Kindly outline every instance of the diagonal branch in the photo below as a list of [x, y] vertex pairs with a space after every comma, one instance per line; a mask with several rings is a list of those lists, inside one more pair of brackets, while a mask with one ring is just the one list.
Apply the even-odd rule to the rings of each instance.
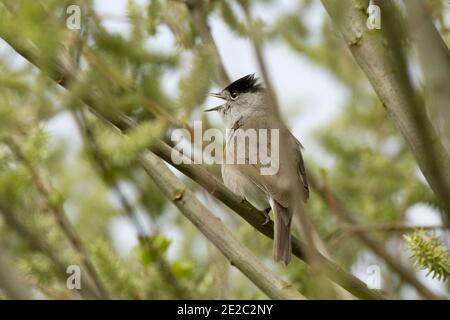
[[153, 180], [168, 199], [173, 202], [182, 213], [219, 249], [225, 257], [245, 275], [258, 287], [272, 299], [305, 299], [299, 292], [295, 290], [267, 268], [249, 249], [242, 245], [239, 241], [225, 226], [221, 221], [208, 210], [180, 180], [169, 169], [160, 158], [150, 152], [146, 152], [139, 157], [140, 162], [148, 174]]
[[[231, 192], [219, 179], [207, 170], [204, 166], [195, 164], [175, 164], [172, 159], [172, 154], [173, 150], [169, 146], [162, 142], [158, 142], [153, 149], [157, 155], [175, 167], [180, 171], [207, 190], [215, 197], [239, 215], [257, 230], [269, 238], [273, 239], [273, 221], [265, 223], [266, 219], [265, 215], [252, 206], [250, 203]], [[360, 280], [344, 270], [332, 261], [318, 253], [319, 263], [328, 277], [345, 289], [357, 297], [363, 299], [386, 299], [376, 291], [368, 289], [366, 285]], [[292, 246], [293, 254], [303, 261], [306, 261], [303, 251], [304, 246], [300, 240], [292, 236]]]
[[[310, 263], [317, 276], [319, 273], [320, 267], [319, 248], [323, 254], [327, 251], [318, 234], [314, 229], [306, 213], [305, 207], [301, 199], [305, 197], [303, 188], [296, 183], [296, 179], [289, 180], [289, 189], [291, 190], [290, 203], [294, 211], [293, 220], [305, 245], [304, 250]], [[280, 116], [280, 109], [275, 91], [270, 80], [270, 79], [263, 53], [262, 35], [258, 31], [254, 20], [251, 15], [250, 8], [248, 1], [242, 0], [239, 3], [244, 13], [248, 27], [249, 33], [249, 39], [252, 45], [261, 74], [262, 74], [268, 97], [268, 101], [275, 113], [277, 119], [271, 120], [283, 123]], [[280, 152], [280, 163], [290, 170], [290, 176], [294, 177], [298, 175], [297, 170], [298, 164], [294, 162], [292, 157], [289, 152]], [[303, 194], [302, 198], [297, 196]]]
[[[192, 165], [188, 166], [183, 164], [176, 167], [208, 190], [215, 190], [214, 195], [225, 204], [231, 208], [259, 231], [268, 237], [273, 238], [273, 223], [271, 222], [264, 225], [265, 219], [264, 215], [253, 207], [247, 202], [240, 199], [223, 185], [219, 180], [207, 172], [204, 168], [197, 165]], [[385, 297], [376, 291], [368, 289], [365, 283], [364, 283], [354, 276], [320, 254], [321, 265], [330, 278], [345, 289], [357, 297], [363, 299], [385, 299]], [[0, 30], [0, 36], [12, 46], [18, 52], [29, 61], [39, 67], [33, 53], [30, 48], [18, 43], [11, 38], [5, 30]], [[112, 122], [117, 128], [126, 128], [130, 126], [121, 115], [114, 114], [110, 115], [103, 115], [94, 109], [92, 99], [84, 99], [83, 102], [87, 104], [92, 112], [101, 119], [108, 122]], [[58, 59], [55, 59], [55, 70], [59, 71], [53, 75], [53, 79], [57, 82], [61, 79], [61, 75], [66, 75], [63, 82], [59, 82], [67, 89], [69, 87], [70, 75], [61, 63], [58, 63]], [[293, 254], [303, 260], [305, 259], [301, 248], [302, 244], [299, 240], [293, 238], [292, 246], [293, 250]], [[166, 153], [167, 157], [166, 161], [169, 161], [171, 151], [170, 147], [166, 146]]]
[[418, 225], [418, 226], [393, 223], [366, 224], [356, 225], [345, 223], [338, 229], [330, 233], [327, 237], [328, 239], [333, 238], [343, 233], [353, 234], [354, 233], [381, 232], [398, 232], [396, 233], [410, 232], [418, 229], [425, 230], [446, 230], [450, 229], [450, 226], [440, 225]]
[[393, 17], [395, 9], [390, 1], [377, 1], [382, 10], [383, 22], [383, 31], [369, 30], [366, 26], [367, 17], [365, 13], [369, 1], [357, 0], [344, 0], [340, 1], [322, 0], [324, 6], [330, 16], [332, 21], [341, 32], [344, 39], [355, 59], [368, 78], [383, 105], [387, 110], [397, 128], [401, 132], [427, 181], [436, 196], [442, 205], [446, 215], [450, 220], [450, 156], [445, 150], [440, 139], [436, 135], [432, 126], [426, 114], [423, 102], [419, 99], [409, 78], [405, 59], [399, 47], [401, 41], [398, 37], [397, 31], [398, 23]]
[[415, 44], [425, 81], [426, 91], [428, 104], [427, 107], [431, 120], [437, 132], [440, 136], [448, 154], [450, 154], [450, 127], [447, 122], [450, 117], [450, 53], [449, 49], [433, 23], [430, 13], [431, 9], [427, 1], [411, 0], [404, 1], [407, 11], [407, 20], [411, 37]]

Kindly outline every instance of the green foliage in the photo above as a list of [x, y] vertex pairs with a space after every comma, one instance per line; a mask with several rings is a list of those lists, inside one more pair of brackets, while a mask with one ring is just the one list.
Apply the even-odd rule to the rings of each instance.
[[188, 278], [193, 276], [195, 264], [191, 261], [177, 261], [172, 264], [172, 271], [175, 276], [183, 278]]
[[162, 18], [167, 26], [172, 32], [175, 38], [175, 44], [180, 47], [188, 49], [194, 47], [196, 42], [196, 31], [194, 26], [193, 19], [189, 11], [185, 5], [179, 2], [175, 1], [165, 1], [161, 7], [161, 14]]
[[135, 160], [138, 153], [145, 149], [150, 147], [153, 141], [161, 135], [161, 131], [163, 128], [162, 122], [148, 121], [140, 124], [126, 135], [122, 135], [109, 128], [103, 128], [99, 135], [99, 146], [103, 154], [107, 155], [110, 159], [110, 163], [120, 166], [126, 166]]
[[154, 262], [157, 258], [159, 256], [164, 254], [170, 245], [171, 241], [163, 236], [158, 234], [150, 237], [140, 236], [139, 240], [140, 244], [134, 250], [141, 264], [147, 266]]
[[428, 235], [427, 236], [423, 230], [417, 230], [409, 235], [405, 235], [404, 237], [412, 254], [412, 257], [415, 261], [415, 265], [419, 266], [420, 268], [428, 270], [427, 276], [429, 275], [439, 280], [446, 281], [450, 275], [450, 256], [449, 251], [436, 234]]
[[148, 33], [151, 35], [155, 35], [161, 19], [161, 2], [158, 0], [151, 0], [147, 8], [147, 17], [148, 15], [147, 27]]
[[[65, 265], [81, 264], [80, 254], [73, 249], [49, 209], [60, 204], [77, 233], [84, 241], [100, 278], [113, 298], [136, 299], [169, 299], [187, 296], [196, 299], [263, 299], [267, 297], [221, 255], [167, 200], [136, 162], [137, 155], [161, 138], [165, 139], [173, 128], [195, 116], [213, 84], [218, 63], [215, 50], [184, 1], [152, 0], [145, 7], [131, 0], [119, 22], [128, 25], [125, 32], [111, 32], [106, 25], [119, 17], [103, 16], [95, 11], [91, 1], [78, 1], [82, 7], [82, 31], [68, 30], [65, 25], [67, 1], [2, 0], [0, 4], [0, 34], [35, 49], [37, 68], [19, 58], [7, 47], [0, 50], [0, 203], [5, 206]], [[416, 204], [425, 204], [439, 211], [440, 207], [430, 189], [417, 174], [417, 166], [404, 141], [391, 121], [318, 1], [304, 0], [295, 2], [292, 10], [277, 13], [269, 22], [261, 18], [260, 10], [277, 6], [278, 1], [247, 1], [252, 11], [258, 35], [265, 43], [265, 48], [286, 46], [305, 61], [325, 72], [345, 91], [347, 98], [339, 108], [340, 113], [316, 133], [310, 143], [322, 152], [316, 158], [306, 144], [305, 155], [308, 172], [322, 172], [320, 182], [336, 193], [361, 224], [390, 223], [402, 224], [409, 209]], [[35, 242], [5, 220], [0, 211], [0, 250], [11, 252], [15, 264], [30, 286], [44, 298], [79, 298], [78, 294], [66, 289], [64, 278], [47, 253], [37, 249]], [[271, 264], [271, 241], [224, 210], [224, 221], [243, 243], [276, 273], [285, 278], [308, 297], [320, 297], [314, 276], [305, 264], [294, 261], [287, 268]], [[349, 270], [360, 267], [359, 258], [367, 249], [341, 228], [341, 222], [327, 203], [312, 190], [307, 210], [320, 233], [325, 236], [341, 230], [341, 236], [327, 238], [332, 257]], [[415, 233], [406, 237], [417, 264], [441, 280], [448, 278], [448, 252], [436, 236]], [[248, 40], [247, 24], [239, 3], [229, 0], [201, 0], [204, 21], [213, 29], [218, 21], [227, 26], [238, 41]], [[145, 221], [150, 235], [138, 239], [138, 245], [129, 253], [119, 233], [128, 235], [129, 211]], [[11, 152], [7, 142], [12, 138], [18, 143], [28, 163], [50, 180], [55, 190], [43, 196], [26, 164]], [[87, 104], [113, 119], [120, 111], [138, 123], [136, 129], [120, 132], [92, 114]], [[61, 63], [59, 55], [64, 50], [72, 58], [80, 54], [80, 62], [72, 65], [63, 88], [48, 77], [56, 74], [55, 62]], [[431, 4], [439, 31], [446, 29], [442, 2], [433, 0]], [[396, 253], [390, 244], [399, 240], [390, 232], [373, 232], [373, 237], [384, 244], [391, 253]], [[392, 281], [386, 281], [386, 291], [401, 296], [403, 281], [392, 274]], [[82, 107], [93, 136], [86, 136], [82, 125], [72, 120]], [[198, 196], [204, 193], [195, 182], [179, 175]], [[101, 169], [92, 151], [92, 141], [104, 165]], [[300, 112], [299, 97], [295, 96], [293, 107]], [[185, 190], [181, 189], [172, 194], [174, 198], [180, 197]], [[309, 24], [320, 14], [321, 24]], [[123, 221], [124, 229], [116, 230], [117, 221]], [[161, 48], [161, 37], [170, 44]], [[123, 194], [118, 198], [117, 185]], [[447, 41], [450, 33], [444, 32]]]
[[171, 66], [175, 66], [178, 60], [176, 55], [169, 55], [157, 52], [151, 52], [143, 47], [142, 43], [137, 46], [133, 44], [133, 40], [129, 40], [118, 34], [110, 34], [102, 32], [98, 32], [94, 34], [97, 47], [115, 59], [115, 61], [121, 63], [130, 62], [142, 65], [146, 63]]
[[30, 165], [35, 166], [39, 165], [43, 161], [48, 158], [48, 150], [49, 136], [47, 132], [43, 128], [39, 127], [35, 127], [30, 129], [28, 133], [28, 137], [23, 144], [22, 151], [25, 157], [30, 163]]
[[[395, 131], [383, 110], [377, 104], [367, 107], [360, 107], [360, 102], [351, 101], [342, 114], [325, 130], [319, 131], [319, 138], [324, 150], [336, 159], [332, 169], [327, 175], [326, 179], [333, 190], [338, 190], [345, 203], [361, 215], [357, 218], [361, 218], [374, 222], [379, 221], [397, 221], [401, 216], [401, 208], [407, 208], [418, 202], [430, 200], [430, 192], [416, 176], [416, 165], [410, 154], [405, 151], [405, 145], [396, 135]], [[361, 186], [360, 177], [365, 177], [365, 184]]]
[[179, 106], [185, 109], [188, 113], [205, 100], [207, 94], [211, 84], [212, 70], [214, 61], [213, 56], [214, 52], [212, 48], [208, 46], [198, 46], [193, 52], [193, 62], [189, 73], [184, 78], [180, 80], [179, 87], [180, 92], [178, 102]]
[[136, 297], [139, 293], [138, 286], [136, 282], [136, 277], [128, 272], [129, 268], [124, 262], [119, 259], [108, 243], [98, 238], [90, 247], [94, 258], [94, 262], [98, 269], [102, 279], [109, 289], [117, 294], [118, 298], [131, 299]]
[[247, 29], [245, 25], [242, 21], [240, 21], [235, 12], [232, 6], [228, 0], [224, 0], [220, 1], [220, 11], [222, 18], [224, 21], [235, 34], [241, 37], [246, 36], [248, 33]]

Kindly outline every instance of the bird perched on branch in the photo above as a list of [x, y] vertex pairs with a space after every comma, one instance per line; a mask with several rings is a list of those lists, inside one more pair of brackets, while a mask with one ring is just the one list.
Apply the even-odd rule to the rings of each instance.
[[[302, 145], [279, 119], [276, 111], [269, 101], [268, 93], [253, 75], [247, 75], [230, 84], [220, 92], [210, 95], [225, 100], [224, 104], [204, 111], [218, 111], [227, 129], [225, 151], [225, 158], [222, 164], [222, 177], [225, 185], [235, 193], [243, 197], [259, 210], [265, 212], [267, 217], [271, 209], [274, 215], [274, 230], [273, 257], [276, 262], [281, 261], [288, 265], [291, 257], [291, 235], [290, 230], [293, 214], [293, 200], [300, 200], [305, 203], [309, 196], [309, 189], [301, 151]], [[299, 190], [297, 194], [292, 194], [294, 190]]]

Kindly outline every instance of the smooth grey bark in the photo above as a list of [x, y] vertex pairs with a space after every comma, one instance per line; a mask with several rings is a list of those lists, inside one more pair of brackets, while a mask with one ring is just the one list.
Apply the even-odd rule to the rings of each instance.
[[428, 114], [448, 154], [450, 154], [450, 52], [447, 46], [433, 22], [430, 16], [431, 9], [426, 1], [412, 0], [403, 0], [407, 11], [407, 18], [410, 36], [413, 41], [418, 54], [420, 64], [425, 83], [424, 82]]
[[401, 132], [427, 181], [445, 211], [448, 220], [450, 220], [450, 157], [447, 153], [428, 118], [423, 102], [417, 95], [408, 77], [405, 60], [399, 59], [396, 41], [401, 41], [393, 36], [397, 31], [398, 24], [390, 18], [392, 7], [391, 1], [381, 1], [376, 3], [381, 7], [382, 25], [382, 30], [371, 30], [366, 27], [368, 1], [360, 0], [321, 0], [333, 23], [342, 34], [344, 40], [359, 65], [367, 77], [398, 130]]
[[[215, 193], [216, 197], [232, 209], [263, 234], [273, 239], [273, 223], [271, 222], [264, 224], [265, 218], [261, 213], [244, 200], [240, 199], [224, 186], [218, 179], [214, 178], [210, 175], [202, 174], [203, 168], [196, 165], [184, 166], [182, 164], [183, 172], [195, 180], [203, 178], [201, 185]], [[320, 254], [321, 264], [329, 277], [335, 282], [357, 297], [363, 299], [387, 299], [384, 295], [374, 290], [368, 289], [367, 285], [332, 261], [321, 255]], [[32, 46], [27, 45], [23, 42], [10, 36], [7, 30], [0, 30], [0, 35], [14, 50], [39, 68], [39, 64], [37, 58]], [[59, 59], [55, 58], [55, 73], [50, 76], [55, 82], [68, 89], [70, 81], [77, 77], [67, 67], [70, 63], [62, 64]], [[112, 123], [120, 128], [123, 121], [122, 116], [115, 114], [111, 114], [105, 116], [96, 111], [93, 107], [94, 102], [89, 96], [82, 100], [86, 105], [90, 106], [90, 110], [101, 119]], [[293, 254], [305, 261], [304, 254], [302, 250], [303, 244], [293, 236], [292, 242]], [[169, 160], [170, 158], [170, 149], [169, 151]]]
[[239, 241], [226, 227], [217, 216], [211, 213], [179, 179], [170, 170], [163, 161], [151, 152], [146, 152], [139, 157], [141, 165], [166, 197], [204, 234], [206, 238], [218, 248], [226, 258], [270, 298], [275, 299], [289, 299], [291, 300], [306, 299], [290, 285], [281, 279], [271, 271], [263, 264], [259, 260], [248, 248], [242, 245]]

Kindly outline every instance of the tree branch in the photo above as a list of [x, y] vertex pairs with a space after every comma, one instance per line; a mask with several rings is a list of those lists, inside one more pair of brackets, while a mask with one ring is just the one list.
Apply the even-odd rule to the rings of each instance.
[[258, 287], [272, 299], [305, 299], [302, 295], [268, 269], [265, 265], [261, 263], [251, 251], [240, 243], [236, 237], [230, 232], [220, 220], [210, 212], [176, 176], [166, 166], [163, 161], [150, 152], [147, 152], [139, 156], [140, 163], [149, 175], [168, 199], [175, 204], [178, 208], [227, 258], [231, 264], [235, 266], [245, 275]]
[[[320, 275], [320, 259], [318, 256], [321, 252], [325, 254], [326, 249], [319, 235], [315, 230], [306, 212], [304, 204], [301, 198], [306, 198], [303, 187], [298, 184], [299, 179], [292, 179], [288, 180], [289, 190], [291, 190], [290, 205], [294, 212], [293, 221], [299, 232], [302, 242], [305, 246], [303, 250], [316, 275]], [[244, 13], [248, 27], [249, 33], [249, 39], [252, 45], [261, 74], [262, 74], [269, 102], [276, 115], [276, 118], [271, 121], [282, 123], [278, 101], [276, 94], [271, 82], [263, 54], [263, 47], [262, 36], [257, 28], [251, 15], [249, 3], [245, 0], [240, 0], [239, 3]], [[289, 176], [294, 177], [298, 175], [297, 169], [298, 165], [293, 159], [289, 151], [280, 152], [280, 161], [290, 172]], [[301, 197], [298, 195], [304, 195]]]
[[[244, 218], [248, 222], [263, 234], [273, 239], [273, 223], [270, 222], [264, 225], [265, 220], [265, 216], [253, 207], [246, 201], [242, 200], [225, 187], [217, 178], [208, 173], [206, 169], [197, 165], [186, 165], [182, 164], [176, 167], [208, 190], [214, 190], [213, 195]], [[366, 284], [323, 256], [319, 255], [323, 269], [331, 279], [358, 298], [365, 299], [386, 299], [383, 295], [373, 290], [368, 289]], [[112, 122], [115, 127], [124, 129], [131, 125], [120, 115], [114, 114], [109, 116], [103, 115], [97, 111], [92, 107], [93, 101], [89, 98], [82, 101], [89, 106], [91, 111], [101, 119], [107, 122]], [[32, 51], [22, 43], [16, 43], [13, 38], [8, 37], [8, 33], [4, 30], [0, 30], [0, 35], [14, 49], [18, 46], [16, 52], [20, 52], [21, 55], [39, 68]], [[56, 56], [55, 61], [57, 72], [52, 75], [53, 79], [67, 89], [70, 81], [69, 73], [61, 63], [58, 63], [58, 59]], [[305, 259], [304, 255], [301, 248], [303, 244], [293, 236], [292, 244], [293, 254], [303, 260]], [[163, 157], [166, 161], [170, 161], [171, 148], [166, 146], [167, 159]], [[63, 82], [58, 82], [62, 75], [66, 75]]]
[[340, 1], [328, 0], [321, 0], [333, 22], [341, 32], [345, 41], [357, 62], [368, 78], [378, 96], [390, 115], [394, 123], [407, 142], [422, 172], [450, 220], [450, 157], [444, 149], [440, 140], [436, 135], [432, 126], [427, 116], [422, 102], [418, 99], [407, 73], [405, 59], [397, 50], [397, 46], [400, 41], [394, 34], [399, 22], [394, 21], [390, 23], [393, 7], [389, 0], [376, 2], [382, 9], [383, 21], [383, 30], [388, 29], [386, 33], [367, 29], [366, 24], [367, 17], [365, 13], [369, 1], [359, 0], [344, 0]]
[[[256, 209], [248, 202], [231, 191], [215, 176], [207, 170], [204, 166], [195, 164], [175, 164], [172, 160], [172, 148], [162, 142], [159, 142], [151, 149], [161, 158], [172, 165], [187, 176], [200, 185], [212, 195], [223, 203], [239, 215], [257, 230], [269, 238], [273, 239], [273, 221], [265, 222], [266, 218], [264, 214]], [[322, 269], [328, 276], [328, 277], [355, 296], [362, 299], [386, 299], [381, 294], [373, 290], [368, 289], [365, 283], [344, 270], [336, 264], [322, 255], [318, 255]], [[293, 236], [292, 239], [292, 248], [293, 254], [303, 261], [307, 262], [303, 251], [303, 245], [299, 239]]]
[[330, 233], [327, 237], [328, 239], [333, 238], [342, 233], [346, 233], [353, 234], [351, 233], [372, 232], [410, 232], [418, 229], [427, 230], [446, 230], [450, 229], [450, 226], [438, 225], [427, 225], [419, 226], [391, 223], [381, 223], [379, 224], [365, 224], [357, 225], [347, 224], [343, 225], [338, 229]]
[[447, 122], [450, 118], [450, 53], [448, 48], [435, 26], [430, 16], [431, 9], [428, 3], [424, 1], [412, 0], [403, 1], [407, 10], [407, 20], [411, 37], [415, 44], [419, 58], [423, 75], [425, 79], [426, 93], [428, 100], [427, 108], [431, 119], [435, 128], [441, 139], [448, 154], [450, 154], [450, 127]]

